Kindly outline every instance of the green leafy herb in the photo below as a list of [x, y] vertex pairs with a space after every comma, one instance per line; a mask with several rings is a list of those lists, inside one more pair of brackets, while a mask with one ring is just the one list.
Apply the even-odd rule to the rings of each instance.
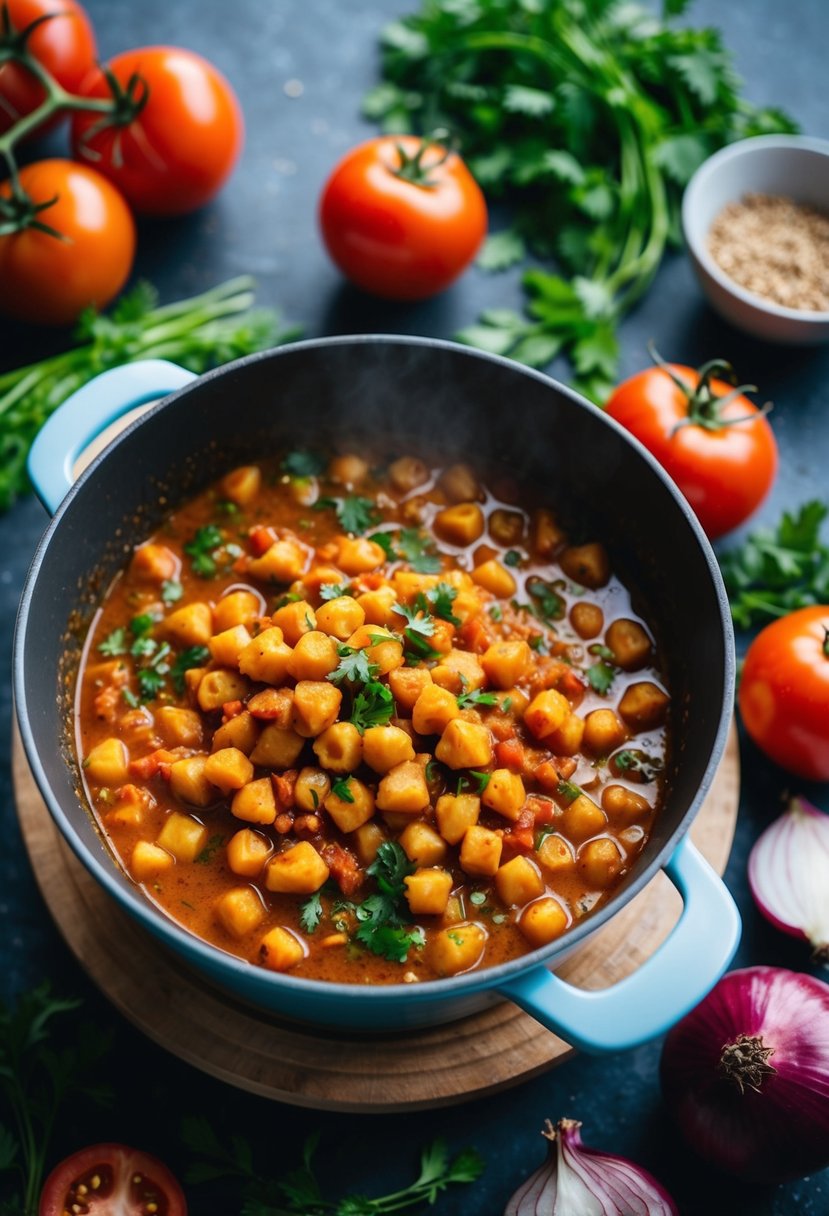
[[195, 858], [196, 863], [206, 865], [211, 863], [217, 851], [224, 845], [225, 837], [221, 834], [214, 834], [209, 837], [205, 846]]
[[208, 578], [212, 577], [216, 574], [217, 568], [215, 553], [223, 545], [223, 537], [220, 529], [213, 524], [209, 524], [198, 528], [192, 540], [183, 545], [184, 552], [190, 556], [193, 572], [201, 577]]
[[302, 903], [300, 907], [300, 923], [306, 933], [314, 933], [320, 922], [323, 914], [323, 908], [320, 894], [318, 890]]
[[319, 453], [303, 449], [298, 449], [287, 454], [281, 462], [281, 469], [292, 477], [303, 478], [309, 478], [318, 476], [324, 472], [327, 464], [326, 458]]
[[379, 521], [379, 515], [374, 502], [370, 499], [359, 496], [348, 496], [341, 499], [327, 498], [320, 498], [314, 505], [314, 510], [319, 510], [331, 508], [335, 510], [340, 525], [345, 532], [352, 534], [363, 534]]
[[165, 685], [164, 672], [148, 667], [137, 671], [137, 677], [140, 700], [146, 702], [155, 700]]
[[490, 781], [492, 773], [488, 772], [470, 770], [468, 773], [460, 775], [457, 782], [457, 793], [459, 794], [465, 790], [473, 792], [480, 796], [486, 789]]
[[356, 801], [349, 787], [350, 777], [341, 777], [332, 784], [331, 792], [342, 801], [352, 804]]
[[481, 689], [475, 689], [468, 691], [464, 691], [456, 697], [459, 708], [464, 708], [478, 706], [491, 706], [497, 704], [497, 694], [490, 692], [486, 692]]
[[550, 624], [564, 616], [567, 605], [551, 584], [538, 577], [527, 580], [526, 589], [531, 598], [530, 609], [537, 618], [544, 624]]
[[320, 586], [320, 596], [323, 601], [327, 601], [344, 596], [351, 595], [350, 584], [325, 583]]
[[582, 791], [579, 786], [564, 780], [560, 780], [556, 788], [556, 792], [569, 803], [573, 801], [581, 795]]
[[503, 620], [503, 611], [501, 605], [494, 603], [490, 605], [488, 610], [491, 618], [494, 622], [499, 623]]
[[646, 783], [653, 782], [663, 769], [663, 762], [659, 759], [634, 750], [624, 749], [613, 756], [613, 764], [619, 770], [625, 772], [634, 772], [640, 774]]
[[150, 613], [143, 613], [132, 618], [130, 622], [130, 629], [134, 637], [139, 639], [147, 636], [152, 630], [157, 622], [157, 617]]
[[586, 673], [588, 682], [595, 692], [604, 696], [612, 686], [617, 670], [604, 661], [600, 661], [588, 668]]
[[386, 685], [378, 681], [368, 681], [354, 699], [349, 720], [362, 735], [370, 727], [386, 725], [394, 714], [394, 699], [390, 690]]
[[829, 602], [829, 548], [820, 538], [821, 529], [829, 510], [823, 502], [812, 499], [793, 513], [786, 511], [775, 528], [755, 530], [738, 549], [725, 553], [719, 561], [729, 595], [734, 622], [740, 628], [748, 628], [785, 615], [799, 608]]
[[435, 622], [430, 613], [423, 608], [424, 600], [420, 597], [420, 603], [416, 603], [411, 606], [396, 603], [391, 607], [394, 612], [404, 617], [407, 623], [403, 630], [404, 646], [409, 661], [416, 663], [422, 660], [430, 660], [439, 656], [439, 652], [428, 643], [427, 639], [435, 634]]
[[452, 613], [452, 605], [458, 594], [457, 589], [446, 583], [440, 582], [435, 586], [430, 588], [424, 593], [419, 593], [415, 600], [415, 604], [423, 612], [431, 611], [434, 616], [444, 620], [456, 626], [460, 626], [461, 620]]
[[180, 581], [174, 580], [164, 580], [161, 585], [161, 597], [163, 602], [168, 605], [178, 602], [182, 598], [183, 592], [183, 587]]
[[210, 653], [207, 647], [199, 645], [187, 648], [176, 657], [170, 669], [171, 676], [175, 690], [180, 694], [184, 692], [185, 682], [184, 676], [187, 670], [204, 665], [210, 657]]
[[140, 703], [139, 698], [128, 688], [123, 688], [121, 694], [123, 699], [128, 706], [133, 709], [138, 707]]
[[409, 949], [415, 946], [420, 947], [426, 942], [420, 927], [411, 927], [411, 918], [405, 896], [405, 878], [415, 872], [416, 864], [410, 861], [403, 849], [396, 841], [387, 841], [381, 844], [374, 862], [367, 869], [367, 874], [375, 879], [378, 893], [370, 896], [354, 908], [358, 926], [355, 937], [372, 952], [396, 962], [406, 962]]
[[387, 561], [394, 561], [399, 560], [400, 555], [395, 551], [392, 533], [388, 531], [379, 531], [372, 534], [367, 538], [379, 545], [384, 551]]
[[383, 81], [365, 98], [365, 114], [396, 134], [409, 130], [427, 133], [441, 126], [453, 132], [485, 194], [512, 206], [512, 224], [488, 237], [479, 261], [494, 271], [521, 262], [527, 251], [560, 267], [561, 274], [533, 268], [524, 275], [527, 314], [493, 308], [457, 336], [464, 341], [541, 368], [562, 352], [569, 356], [581, 387], [601, 400], [617, 375], [617, 325], [651, 283], [668, 242], [679, 240], [678, 212], [682, 191], [696, 167], [719, 146], [747, 136], [795, 128], [780, 110], [757, 108], [743, 99], [730, 56], [715, 29], [676, 28], [670, 19], [678, 4], [670, 0], [662, 18], [638, 5], [594, 0], [500, 0], [495, 4], [464, 0], [413, 0], [411, 14], [390, 24], [383, 33]]
[[275, 601], [273, 609], [275, 611], [291, 603], [294, 603], [299, 601], [303, 598], [298, 592], [286, 592]]
[[299, 331], [282, 327], [276, 312], [263, 310], [252, 311], [254, 282], [244, 276], [219, 285], [202, 294], [157, 308], [156, 294], [150, 285], [142, 282], [119, 300], [108, 316], [89, 310], [83, 314], [75, 331], [76, 347], [36, 363], [0, 375], [0, 510], [6, 510], [19, 495], [30, 489], [25, 466], [29, 448], [41, 424], [60, 404], [103, 369], [142, 359], [159, 357], [169, 359], [197, 373], [246, 354], [293, 340]]
[[114, 657], [126, 654], [128, 649], [128, 642], [125, 628], [119, 627], [112, 631], [98, 646], [99, 652], [109, 657]]
[[338, 667], [327, 676], [328, 681], [337, 684], [346, 681], [357, 683], [367, 684], [373, 680], [379, 670], [379, 664], [369, 662], [366, 650], [353, 648], [341, 643], [337, 648], [340, 659]]
[[414, 571], [421, 573], [438, 573], [442, 568], [434, 543], [429, 537], [416, 528], [401, 529], [398, 538], [398, 544], [402, 558], [411, 566]]
[[521, 563], [523, 559], [523, 555], [517, 549], [509, 549], [504, 555], [504, 562], [507, 566], [514, 567], [518, 567]]

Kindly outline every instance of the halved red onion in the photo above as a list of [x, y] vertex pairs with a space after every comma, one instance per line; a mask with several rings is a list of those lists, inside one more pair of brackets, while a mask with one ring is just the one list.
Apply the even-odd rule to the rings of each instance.
[[788, 810], [763, 832], [751, 850], [748, 866], [749, 884], [758, 908], [769, 921], [784, 932], [809, 940], [814, 947], [816, 961], [829, 965], [829, 816], [801, 797], [791, 799]]
[[548, 1120], [542, 1133], [549, 1142], [548, 1160], [518, 1188], [507, 1204], [504, 1216], [678, 1216], [678, 1209], [663, 1187], [645, 1170], [626, 1159], [584, 1146], [580, 1136], [580, 1122], [563, 1118], [554, 1127]]

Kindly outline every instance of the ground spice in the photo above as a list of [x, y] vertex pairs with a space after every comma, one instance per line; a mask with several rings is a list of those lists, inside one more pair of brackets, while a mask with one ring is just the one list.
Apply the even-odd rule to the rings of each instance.
[[759, 194], [746, 194], [741, 200], [728, 204], [715, 219], [708, 234], [708, 250], [721, 269], [741, 287], [778, 305], [802, 311], [829, 311], [829, 216], [789, 198]]

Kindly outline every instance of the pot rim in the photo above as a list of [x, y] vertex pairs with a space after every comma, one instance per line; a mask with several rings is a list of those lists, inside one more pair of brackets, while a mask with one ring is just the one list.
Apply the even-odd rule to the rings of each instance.
[[[52, 818], [77, 857], [109, 894], [150, 932], [212, 975], [222, 968], [232, 989], [235, 976], [249, 980], [254, 973], [259, 984], [332, 1002], [338, 999], [367, 1000], [373, 1005], [397, 1004], [405, 995], [406, 1004], [429, 1002], [495, 988], [541, 965], [549, 968], [558, 956], [565, 957], [634, 898], [663, 867], [686, 834], [712, 782], [724, 752], [731, 720], [736, 663], [730, 609], [719, 566], [709, 541], [685, 498], [650, 452], [622, 426], [574, 390], [541, 372], [501, 356], [440, 338], [397, 334], [358, 334], [306, 339], [249, 355], [208, 371], [166, 396], [123, 429], [84, 469], [60, 504], [37, 545], [26, 579], [17, 615], [13, 645], [13, 683], [18, 723], [30, 768]], [[233, 376], [240, 368], [290, 357], [296, 352], [342, 346], [367, 346], [377, 344], [400, 345], [444, 350], [527, 377], [567, 397], [580, 408], [591, 410], [648, 464], [681, 511], [705, 561], [713, 584], [725, 646], [724, 694], [712, 746], [698, 789], [686, 812], [656, 854], [599, 909], [566, 931], [562, 938], [504, 963], [437, 980], [372, 986], [316, 980], [254, 967], [247, 961], [205, 941], [176, 922], [136, 888], [124, 885], [130, 882], [95, 823], [102, 844], [101, 855], [93, 854], [77, 836], [70, 818], [52, 789], [41, 761], [28, 711], [24, 656], [28, 616], [43, 559], [72, 503], [95, 476], [115, 446], [128, 442], [147, 421], [172, 408], [182, 398], [216, 380]], [[95, 821], [88, 805], [82, 810]]]

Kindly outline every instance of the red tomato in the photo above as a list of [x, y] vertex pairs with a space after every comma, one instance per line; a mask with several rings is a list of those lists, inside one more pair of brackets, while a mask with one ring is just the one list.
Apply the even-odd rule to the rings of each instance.
[[739, 686], [738, 702], [744, 724], [750, 736], [771, 759], [792, 773], [811, 780], [829, 781], [829, 606], [814, 606], [798, 610], [766, 626], [752, 642], [746, 654]]
[[413, 136], [385, 136], [371, 140], [353, 149], [336, 165], [322, 192], [319, 217], [324, 241], [334, 262], [353, 283], [379, 296], [399, 300], [414, 300], [428, 297], [446, 288], [470, 263], [480, 246], [487, 231], [487, 210], [481, 190], [458, 155]]
[[733, 393], [733, 386], [710, 374], [727, 366], [718, 362], [699, 372], [686, 366], [660, 363], [629, 378], [614, 391], [607, 404], [606, 412], [640, 440], [669, 474], [690, 503], [707, 535], [713, 540], [743, 523], [760, 505], [773, 483], [778, 464], [777, 441], [764, 415], [742, 392], [721, 403], [717, 403]]
[[[73, 156], [95, 167], [116, 184], [138, 213], [160, 216], [184, 214], [204, 205], [218, 192], [235, 165], [243, 144], [244, 126], [240, 105], [228, 81], [212, 64], [194, 52], [173, 47], [159, 46], [126, 51], [112, 59], [107, 67], [128, 97], [131, 89], [139, 110], [134, 117], [102, 126], [98, 113], [77, 111], [72, 122]], [[86, 97], [104, 98], [113, 94], [102, 69], [95, 69], [84, 81], [79, 92]], [[129, 84], [135, 73], [141, 79], [136, 85]]]
[[[72, 323], [90, 303], [101, 309], [120, 291], [130, 273], [135, 249], [135, 224], [129, 208], [117, 190], [96, 171], [67, 160], [55, 159], [36, 162], [21, 169], [19, 176], [22, 189], [35, 205], [57, 200], [36, 213], [35, 219], [60, 233], [59, 237], [30, 227], [0, 238], [0, 309], [27, 322], [61, 325]], [[0, 199], [9, 199], [12, 193], [8, 182], [0, 183]]]
[[[12, 29], [20, 33], [44, 15], [56, 14], [35, 29], [27, 41], [27, 49], [66, 91], [74, 93], [96, 61], [96, 45], [93, 29], [84, 10], [76, 0], [5, 0]], [[45, 90], [28, 69], [19, 63], [8, 62], [0, 65], [0, 134], [4, 133], [20, 118], [35, 110], [45, 97]], [[54, 124], [54, 120], [37, 128], [38, 134]]]
[[98, 1144], [79, 1150], [57, 1165], [46, 1180], [39, 1203], [38, 1216], [60, 1216], [77, 1211], [89, 1216], [144, 1216], [151, 1211], [157, 1216], [187, 1216], [187, 1204], [180, 1185], [166, 1166], [151, 1155], [120, 1144]]

